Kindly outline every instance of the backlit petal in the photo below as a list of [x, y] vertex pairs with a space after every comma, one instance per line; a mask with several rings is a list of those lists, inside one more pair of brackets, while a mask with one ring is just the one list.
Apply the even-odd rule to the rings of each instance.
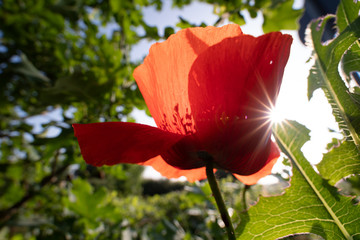
[[246, 176], [235, 174], [233, 174], [235, 177], [245, 184], [250, 185], [256, 184], [260, 179], [272, 173], [271, 172], [271, 171], [277, 160], [280, 155], [280, 153], [277, 147], [274, 143], [272, 145], [271, 152], [268, 158], [268, 160], [264, 167], [257, 172], [251, 175]]
[[291, 36], [278, 33], [270, 33], [257, 38], [247, 35], [232, 38], [228, 38], [204, 51], [195, 61], [189, 75], [189, 99], [198, 137], [205, 147], [214, 157], [219, 167], [241, 175], [248, 175], [258, 172], [267, 162], [271, 149], [270, 135], [271, 135], [269, 112], [276, 99], [280, 86], [285, 65], [288, 59], [292, 40]]
[[179, 169], [174, 167], [170, 165], [165, 161], [163, 159], [160, 155], [156, 157], [151, 159], [142, 164], [142, 165], [151, 166], [163, 176], [170, 179], [171, 178], [178, 178], [184, 176], [186, 177], [189, 182], [194, 182], [198, 180], [201, 180], [206, 179], [206, 174], [205, 167], [198, 168], [186, 170]]
[[238, 36], [242, 34], [240, 27], [234, 23], [220, 28], [211, 27], [201, 28], [191, 28], [182, 30], [171, 36], [164, 42], [154, 44], [150, 49], [149, 54], [145, 59], [143, 64], [136, 68], [133, 75], [150, 111], [158, 127], [175, 133], [188, 134], [195, 132], [193, 120], [191, 114], [188, 96], [188, 75], [194, 61], [197, 57], [200, 54], [210, 46], [218, 43], [224, 39], [230, 37]]
[[95, 166], [110, 165], [121, 163], [134, 163], [139, 164], [166, 152], [173, 145], [182, 139], [183, 136], [167, 132], [157, 128], [140, 124], [121, 122], [108, 122], [104, 123], [80, 124], [74, 124], [75, 136], [77, 137], [83, 157], [87, 163]]

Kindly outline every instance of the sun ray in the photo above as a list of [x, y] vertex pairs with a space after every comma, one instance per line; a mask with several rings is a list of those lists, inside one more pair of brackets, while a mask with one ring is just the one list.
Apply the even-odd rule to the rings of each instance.
[[264, 133], [260, 139], [259, 138], [259, 143], [256, 148], [260, 148], [262, 144], [266, 143], [269, 139], [269, 135], [271, 134], [272, 126], [275, 124], [280, 124], [283, 120], [283, 114], [279, 110], [275, 108], [275, 104], [272, 97], [269, 94], [266, 88], [266, 86], [262, 78], [259, 73], [254, 73], [257, 75], [261, 93], [260, 95], [256, 94], [252, 92], [249, 93], [250, 97], [255, 101], [257, 107], [249, 108], [248, 110], [252, 111], [258, 116], [247, 119], [250, 121], [258, 122], [255, 128], [250, 131], [247, 136], [255, 135], [258, 131], [262, 131]]
[[278, 123], [284, 120], [285, 119], [284, 115], [279, 108], [277, 108], [268, 93], [263, 80], [259, 73], [259, 72], [254, 73], [257, 75], [258, 79], [258, 83], [259, 83], [264, 95], [266, 99], [266, 102], [264, 102], [257, 97], [252, 93], [250, 93], [250, 96], [254, 98], [257, 102], [261, 104], [266, 110], [256, 110], [265, 113], [272, 123]]

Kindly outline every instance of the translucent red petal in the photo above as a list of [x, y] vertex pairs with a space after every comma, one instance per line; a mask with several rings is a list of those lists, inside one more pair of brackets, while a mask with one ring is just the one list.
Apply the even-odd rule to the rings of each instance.
[[84, 160], [89, 164], [96, 166], [108, 165], [112, 165], [120, 163], [132, 163], [139, 164], [166, 152], [170, 147], [183, 138], [183, 136], [164, 131], [160, 129], [153, 127], [140, 124], [120, 122], [108, 122], [104, 123], [80, 124], [74, 124], [75, 136], [77, 137]]
[[163, 159], [161, 156], [158, 156], [154, 158], [149, 160], [142, 164], [143, 165], [151, 166], [163, 176], [170, 179], [171, 178], [178, 178], [183, 176], [186, 177], [189, 182], [194, 182], [198, 180], [201, 180], [206, 179], [206, 174], [205, 167], [183, 170], [172, 166], [167, 163]]
[[271, 130], [270, 111], [276, 100], [280, 86], [285, 65], [289, 56], [292, 37], [278, 32], [264, 35], [257, 38], [247, 35], [240, 36], [226, 39], [202, 52], [195, 61], [189, 73], [189, 99], [192, 113], [199, 140], [210, 154], [214, 156], [216, 162], [219, 167], [238, 174], [245, 175], [254, 174], [266, 165], [271, 151]]
[[144, 63], [135, 69], [133, 75], [145, 100], [150, 112], [158, 127], [175, 133], [186, 134], [195, 132], [190, 107], [188, 95], [188, 75], [191, 67], [197, 56], [207, 49], [208, 47], [218, 43], [224, 39], [230, 37], [238, 36], [242, 34], [240, 26], [233, 24], [219, 28], [213, 27], [184, 29], [171, 36], [164, 42], [154, 44], [150, 49], [149, 54], [144, 61]]
[[250, 185], [256, 184], [260, 179], [270, 174], [273, 167], [277, 161], [280, 155], [278, 148], [275, 143], [272, 143], [270, 154], [266, 163], [265, 166], [255, 173], [247, 176], [242, 175], [234, 174], [235, 177], [245, 184]]

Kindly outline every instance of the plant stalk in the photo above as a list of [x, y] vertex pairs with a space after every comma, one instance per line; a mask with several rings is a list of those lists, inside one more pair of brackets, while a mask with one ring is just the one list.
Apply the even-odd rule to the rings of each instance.
[[210, 187], [212, 191], [214, 197], [218, 208], [222, 219], [225, 225], [229, 240], [236, 240], [234, 228], [230, 217], [226, 207], [224, 201], [220, 192], [219, 186], [216, 180], [213, 170], [213, 165], [212, 161], [208, 161], [206, 165], [206, 173]]

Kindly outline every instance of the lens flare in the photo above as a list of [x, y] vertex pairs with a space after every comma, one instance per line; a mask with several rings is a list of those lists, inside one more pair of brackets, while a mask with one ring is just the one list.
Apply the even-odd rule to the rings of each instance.
[[272, 123], [279, 123], [283, 121], [284, 121], [285, 118], [284, 113], [280, 108], [275, 107], [273, 108], [272, 108], [269, 114], [271, 115], [269, 116]]

